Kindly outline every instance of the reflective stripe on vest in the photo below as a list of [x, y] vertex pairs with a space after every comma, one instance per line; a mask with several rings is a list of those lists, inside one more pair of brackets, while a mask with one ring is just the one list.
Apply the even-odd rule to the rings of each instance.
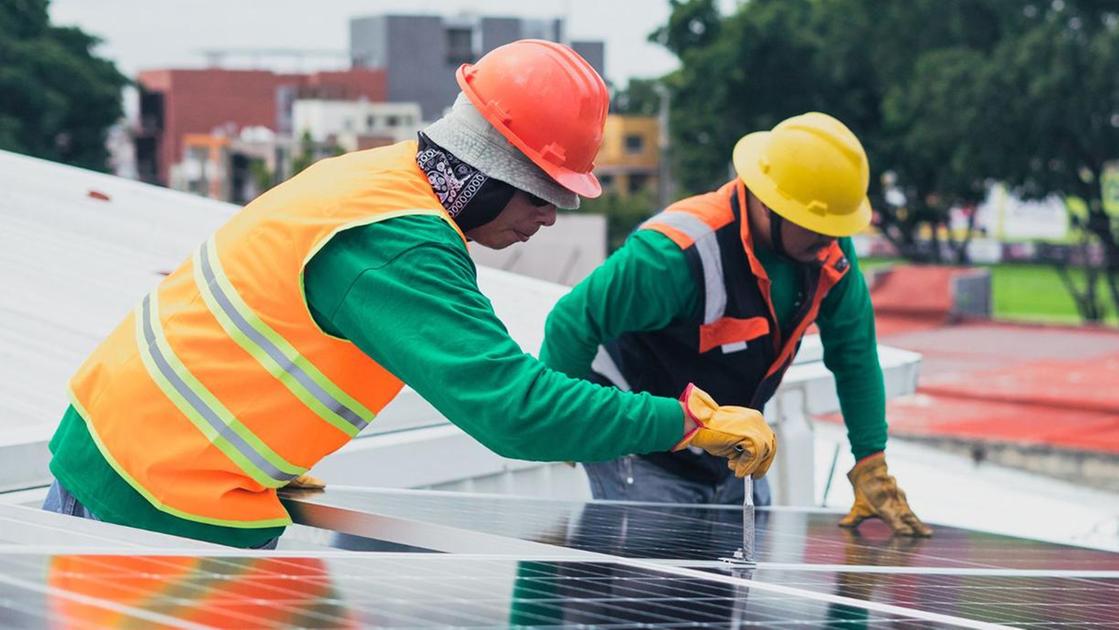
[[690, 238], [693, 242], [702, 264], [705, 288], [705, 303], [704, 324], [711, 324], [721, 318], [725, 312], [727, 298], [721, 258], [715, 230], [696, 216], [683, 212], [665, 211], [643, 223], [642, 228], [658, 223], [676, 229]]
[[216, 251], [215, 239], [212, 235], [195, 253], [193, 266], [195, 281], [206, 304], [228, 335], [259, 362], [262, 366], [317, 415], [350, 437], [354, 437], [373, 420], [375, 414], [341, 390], [249, 308], [226, 277]]
[[240, 469], [261, 485], [267, 487], [280, 487], [308, 470], [287, 462], [264, 443], [239, 421], [205, 386], [194, 377], [174, 353], [166, 339], [159, 318], [157, 293], [153, 292], [144, 298], [136, 313], [137, 344], [143, 362], [153, 380], [173, 404], [205, 435], [207, 439], [238, 465]]

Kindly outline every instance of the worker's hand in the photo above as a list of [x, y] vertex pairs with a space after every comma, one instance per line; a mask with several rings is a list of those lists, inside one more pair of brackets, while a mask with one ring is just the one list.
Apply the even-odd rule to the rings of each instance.
[[288, 483], [285, 487], [293, 489], [309, 489], [320, 490], [325, 488], [325, 483], [319, 479], [308, 474], [302, 474]]
[[840, 527], [856, 528], [865, 519], [875, 517], [882, 519], [896, 535], [928, 537], [932, 535], [933, 530], [919, 519], [908, 505], [905, 493], [897, 485], [895, 478], [888, 473], [884, 452], [861, 459], [847, 475], [853, 487], [855, 496], [854, 503], [848, 515], [839, 522]]
[[739, 406], [720, 406], [705, 392], [690, 384], [680, 398], [686, 415], [697, 427], [686, 435], [673, 450], [680, 450], [688, 446], [696, 446], [713, 455], [727, 458], [729, 468], [740, 478], [749, 475], [756, 479], [764, 476], [768, 470], [776, 453], [776, 437], [759, 411]]

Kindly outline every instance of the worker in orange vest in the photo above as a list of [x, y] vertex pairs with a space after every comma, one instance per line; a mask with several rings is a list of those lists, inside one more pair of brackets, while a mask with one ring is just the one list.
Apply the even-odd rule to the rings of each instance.
[[[737, 176], [716, 191], [681, 200], [648, 220], [604, 263], [556, 304], [548, 319], [540, 360], [564, 373], [629, 390], [664, 395], [694, 382], [720, 400], [759, 409], [772, 397], [797, 352], [804, 332], [815, 323], [820, 329], [825, 364], [833, 373], [856, 464], [849, 474], [856, 501], [841, 525], [855, 527], [869, 517], [881, 518], [899, 535], [929, 536], [932, 531], [910, 509], [906, 496], [886, 467], [885, 451], [887, 436], [883, 375], [878, 361], [873, 309], [849, 236], [869, 226], [871, 211], [867, 197], [869, 166], [865, 151], [855, 135], [837, 119], [816, 111], [787, 119], [770, 130], [748, 134], [737, 143], [732, 157]], [[595, 498], [643, 501], [742, 504], [744, 488], [719, 461], [700, 449], [632, 455], [586, 465]], [[767, 483], [753, 484], [755, 504], [770, 503]]]
[[457, 426], [502, 456], [545, 461], [601, 461], [622, 455], [696, 447], [721, 457], [736, 476], [765, 474], [777, 449], [772, 432], [756, 409], [720, 406], [699, 388], [682, 387], [670, 397], [620, 392], [555, 373], [518, 348], [479, 290], [466, 242], [499, 249], [528, 239], [555, 220], [556, 208], [576, 208], [581, 196], [596, 197], [602, 190], [592, 171], [608, 106], [606, 85], [589, 64], [567, 46], [526, 39], [496, 49], [456, 73], [461, 92], [449, 113], [419, 134], [418, 140], [323, 160], [245, 206], [142, 300], [80, 368], [70, 383], [71, 404], [51, 442], [53, 483], [44, 509], [240, 547], [271, 547], [290, 520], [275, 491], [287, 485], [320, 486], [306, 471], [361, 432], [407, 383]]

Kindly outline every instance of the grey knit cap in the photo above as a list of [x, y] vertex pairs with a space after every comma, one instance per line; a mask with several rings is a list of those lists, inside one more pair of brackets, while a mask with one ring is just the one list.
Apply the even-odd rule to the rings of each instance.
[[580, 198], [577, 194], [561, 186], [505, 138], [497, 129], [490, 125], [464, 94], [460, 92], [450, 112], [423, 130], [430, 139], [456, 157], [479, 170], [488, 176], [507, 183], [518, 189], [525, 191], [564, 209], [574, 209], [579, 207]]

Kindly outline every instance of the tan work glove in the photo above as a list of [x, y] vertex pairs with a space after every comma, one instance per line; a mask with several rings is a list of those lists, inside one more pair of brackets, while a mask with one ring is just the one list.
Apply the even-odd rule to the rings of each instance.
[[697, 425], [672, 450], [677, 451], [689, 446], [698, 447], [713, 455], [728, 458], [728, 467], [740, 478], [750, 475], [756, 479], [764, 477], [770, 466], [777, 451], [776, 436], [758, 411], [740, 406], [720, 406], [705, 392], [690, 383], [680, 398], [686, 414]]
[[302, 474], [288, 483], [284, 488], [299, 489], [309, 489], [320, 490], [325, 489], [325, 483], [317, 478], [308, 474]]
[[898, 535], [927, 537], [932, 535], [933, 530], [922, 522], [913, 512], [907, 502], [905, 493], [897, 485], [895, 478], [889, 474], [883, 452], [864, 458], [858, 462], [847, 475], [853, 487], [855, 496], [854, 503], [849, 513], [839, 522], [839, 526], [855, 528], [867, 518], [876, 517], [882, 520]]

